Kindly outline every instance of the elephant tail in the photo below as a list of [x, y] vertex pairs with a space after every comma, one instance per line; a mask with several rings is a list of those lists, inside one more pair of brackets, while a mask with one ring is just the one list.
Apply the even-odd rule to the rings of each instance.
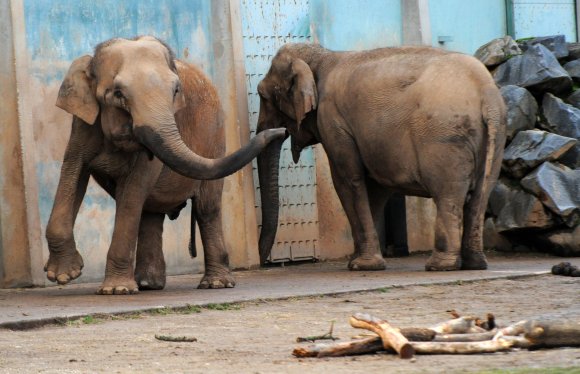
[[505, 143], [505, 137], [506, 113], [505, 104], [502, 97], [495, 85], [494, 85], [485, 87], [483, 90], [482, 111], [483, 121], [487, 131], [487, 135], [485, 143], [485, 151], [483, 168], [485, 168], [481, 174], [480, 186], [482, 196], [486, 202], [492, 190], [499, 175]]
[[192, 199], [191, 219], [190, 226], [190, 234], [189, 251], [190, 255], [193, 259], [197, 257], [196, 238], [196, 221], [195, 204], [193, 204], [193, 197]]

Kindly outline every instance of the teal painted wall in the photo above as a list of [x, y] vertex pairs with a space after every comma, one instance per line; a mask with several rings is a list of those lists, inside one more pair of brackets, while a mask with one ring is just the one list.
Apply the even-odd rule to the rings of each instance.
[[[48, 251], [44, 236], [58, 182], [63, 157], [71, 126], [71, 116], [54, 106], [61, 81], [71, 62], [76, 58], [91, 53], [98, 43], [114, 37], [130, 37], [149, 34], [164, 40], [172, 47], [178, 57], [197, 64], [212, 76], [213, 54], [211, 32], [211, 0], [127, 0], [123, 1], [109, 0], [96, 1], [90, 0], [24, 0], [30, 98], [36, 146], [36, 171], [38, 183], [40, 215], [44, 247], [43, 256], [47, 259]], [[97, 184], [91, 181], [75, 226], [75, 236], [78, 248], [84, 258], [85, 266], [80, 282], [100, 280], [104, 276], [105, 260], [113, 228], [115, 203]], [[167, 221], [165, 225], [164, 246], [169, 273], [181, 273], [203, 270], [202, 257], [195, 260], [189, 258], [187, 247], [189, 239], [189, 208], [175, 221]]]
[[573, 42], [577, 41], [576, 19], [575, 9], [576, 5], [574, 0], [508, 0], [512, 8], [513, 20], [513, 35], [515, 39], [531, 37], [557, 35], [565, 35], [568, 42]]
[[310, 9], [311, 28], [313, 33], [314, 41], [329, 49], [336, 50], [359, 50], [400, 45], [402, 40], [401, 4], [399, 0], [335, 0], [331, 1], [321, 0], [311, 0]]
[[[429, 7], [431, 25], [432, 45], [455, 51], [472, 54], [482, 45], [495, 38], [501, 37], [507, 34], [506, 9], [505, 0], [430, 0]], [[439, 43], [439, 38], [452, 39], [444, 43]]]

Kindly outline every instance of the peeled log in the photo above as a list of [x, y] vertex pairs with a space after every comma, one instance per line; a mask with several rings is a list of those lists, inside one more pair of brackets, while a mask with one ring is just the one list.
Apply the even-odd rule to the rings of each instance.
[[493, 330], [482, 333], [453, 334], [437, 334], [433, 341], [440, 342], [473, 342], [491, 340], [498, 332]]
[[476, 319], [475, 317], [467, 316], [464, 316], [456, 318], [437, 324], [429, 328], [434, 331], [438, 334], [454, 334], [477, 333], [482, 333], [488, 331], [474, 324]]
[[414, 354], [414, 350], [413, 347], [405, 337], [401, 333], [399, 329], [394, 328], [386, 321], [379, 319], [368, 314], [358, 313], [350, 317], [350, 323], [352, 327], [366, 329], [374, 332], [381, 337], [382, 342], [385, 349], [393, 348], [398, 353], [400, 357], [405, 359], [412, 358]]
[[293, 355], [297, 357], [336, 357], [341, 356], [374, 353], [378, 351], [384, 350], [383, 344], [381, 338], [377, 336], [356, 341], [326, 344], [317, 344], [306, 347], [298, 347], [293, 350]]
[[569, 347], [576, 346], [580, 346], [580, 321], [532, 320], [524, 324], [524, 337], [529, 340], [532, 348], [551, 347], [561, 347], [565, 346]]
[[491, 340], [476, 342], [415, 342], [411, 343], [417, 354], [468, 354], [491, 353], [508, 350], [512, 347], [513, 342], [505, 340], [500, 339], [496, 340]]

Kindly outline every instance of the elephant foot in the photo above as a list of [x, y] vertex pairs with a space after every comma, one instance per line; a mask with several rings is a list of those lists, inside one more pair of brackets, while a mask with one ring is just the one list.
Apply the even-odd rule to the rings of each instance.
[[459, 255], [455, 255], [449, 254], [445, 252], [434, 250], [432, 253], [425, 266], [426, 271], [450, 271], [457, 270], [461, 269], [461, 258]]
[[48, 260], [43, 270], [47, 273], [47, 278], [51, 281], [63, 285], [79, 277], [82, 273], [82, 269], [84, 265], [82, 257], [76, 249], [75, 250], [64, 252], [51, 252]]
[[146, 267], [148, 268], [143, 268], [137, 265], [135, 272], [135, 280], [139, 286], [139, 290], [160, 290], [164, 288], [166, 283], [166, 279], [165, 266], [161, 269], [155, 268], [152, 266]]
[[470, 251], [462, 255], [462, 263], [461, 270], [487, 270], [488, 265], [485, 254], [480, 250], [478, 251]]
[[100, 295], [117, 295], [138, 294], [139, 290], [138, 286], [135, 280], [131, 278], [117, 277], [111, 277], [105, 279], [103, 283], [96, 293]]
[[235, 288], [236, 283], [232, 275], [228, 272], [227, 274], [219, 275], [205, 275], [200, 282], [197, 289], [210, 289], [231, 288]]
[[374, 255], [363, 255], [352, 258], [348, 265], [349, 270], [356, 271], [367, 271], [386, 270], [386, 263], [381, 255], [376, 254]]

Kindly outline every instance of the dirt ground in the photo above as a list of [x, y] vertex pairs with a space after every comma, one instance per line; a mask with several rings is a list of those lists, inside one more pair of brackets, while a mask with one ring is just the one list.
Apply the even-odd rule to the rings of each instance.
[[[0, 372], [5, 373], [321, 373], [405, 373], [502, 372], [513, 369], [520, 373], [544, 373], [549, 368], [568, 368], [564, 372], [580, 373], [580, 348], [568, 348], [475, 355], [422, 355], [408, 361], [383, 353], [351, 357], [316, 359], [298, 359], [291, 355], [292, 349], [300, 344], [295, 342], [297, 337], [323, 334], [328, 331], [331, 319], [335, 321], [334, 335], [346, 342], [359, 332], [348, 325], [349, 316], [356, 312], [366, 312], [388, 320], [398, 327], [427, 326], [449, 319], [448, 310], [454, 309], [464, 314], [484, 315], [488, 312], [494, 313], [499, 324], [509, 324], [524, 319], [543, 317], [580, 319], [580, 278], [544, 275], [531, 277], [439, 285], [387, 288], [370, 292], [235, 304], [223, 304], [180, 311], [163, 310], [156, 313], [142, 313], [128, 316], [91, 318], [27, 331], [0, 331]], [[197, 337], [197, 342], [166, 342], [155, 339], [155, 335]]]

